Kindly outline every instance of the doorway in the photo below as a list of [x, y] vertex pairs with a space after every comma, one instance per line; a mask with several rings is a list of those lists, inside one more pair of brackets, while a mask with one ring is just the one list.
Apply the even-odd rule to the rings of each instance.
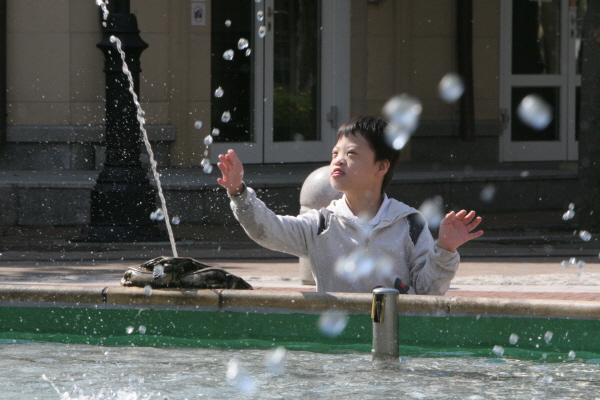
[[[562, 161], [577, 160], [578, 114], [581, 82], [579, 57], [580, 53], [581, 29], [586, 7], [585, 0], [510, 0], [501, 2], [501, 80], [500, 95], [501, 115], [504, 129], [501, 141], [501, 160], [506, 162], [515, 161]], [[553, 109], [553, 118], [547, 127], [537, 131], [523, 123], [516, 114], [517, 107], [523, 98], [530, 94], [535, 94], [543, 98]]]
[[[211, 102], [212, 128], [219, 128], [220, 134], [215, 139], [211, 158], [214, 163], [217, 156], [232, 147], [246, 163], [313, 162], [329, 160], [337, 126], [349, 118], [349, 29], [350, 11], [348, 2], [332, 2], [320, 0], [265, 0], [259, 3], [239, 0], [239, 7], [229, 2], [213, 2], [211, 78], [213, 93], [220, 86], [225, 94], [221, 97], [213, 97]], [[246, 49], [235, 48], [240, 38], [247, 38], [250, 46]], [[226, 60], [222, 55], [229, 49], [234, 49], [234, 59]], [[222, 118], [226, 111], [232, 118], [225, 123]]]

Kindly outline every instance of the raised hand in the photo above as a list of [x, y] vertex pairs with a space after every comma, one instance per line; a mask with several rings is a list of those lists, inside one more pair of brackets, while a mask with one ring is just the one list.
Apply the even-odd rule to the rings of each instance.
[[447, 214], [441, 222], [439, 229], [439, 234], [437, 246], [446, 250], [453, 252], [461, 245], [477, 237], [481, 236], [484, 232], [481, 230], [471, 233], [479, 224], [482, 220], [481, 216], [475, 218], [476, 213], [474, 211], [466, 212], [466, 210], [462, 210], [457, 213], [453, 211]]
[[218, 178], [217, 181], [221, 186], [225, 188], [230, 195], [238, 195], [242, 193], [244, 189], [243, 180], [243, 173], [244, 175], [243, 165], [233, 149], [229, 149], [226, 155], [220, 154], [218, 157], [220, 161], [217, 165], [222, 173], [222, 178]]

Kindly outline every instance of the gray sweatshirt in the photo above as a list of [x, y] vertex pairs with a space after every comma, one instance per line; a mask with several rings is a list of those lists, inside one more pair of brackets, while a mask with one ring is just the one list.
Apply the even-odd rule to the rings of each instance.
[[340, 200], [334, 200], [326, 209], [312, 210], [300, 216], [278, 216], [268, 209], [251, 188], [247, 188], [240, 196], [231, 196], [231, 206], [235, 216], [251, 239], [266, 248], [310, 259], [318, 292], [347, 292], [370, 293], [375, 286], [405, 289], [411, 294], [443, 295], [448, 289], [458, 267], [460, 255], [437, 247], [424, 219], [416, 209], [392, 199], [386, 216], [371, 230], [366, 230], [355, 222], [347, 207], [340, 207]]

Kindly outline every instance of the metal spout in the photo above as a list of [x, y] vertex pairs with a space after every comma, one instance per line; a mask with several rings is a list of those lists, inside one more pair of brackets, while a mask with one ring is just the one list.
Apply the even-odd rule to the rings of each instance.
[[399, 362], [399, 336], [398, 299], [399, 291], [395, 289], [378, 288], [373, 290], [373, 298], [371, 318], [373, 319], [373, 361], [386, 361]]

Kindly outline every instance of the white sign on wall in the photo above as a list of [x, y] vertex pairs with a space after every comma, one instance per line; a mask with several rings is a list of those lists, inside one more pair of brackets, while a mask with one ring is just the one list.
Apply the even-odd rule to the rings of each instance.
[[206, 4], [203, 2], [191, 2], [191, 25], [200, 26], [204, 26], [206, 23]]

